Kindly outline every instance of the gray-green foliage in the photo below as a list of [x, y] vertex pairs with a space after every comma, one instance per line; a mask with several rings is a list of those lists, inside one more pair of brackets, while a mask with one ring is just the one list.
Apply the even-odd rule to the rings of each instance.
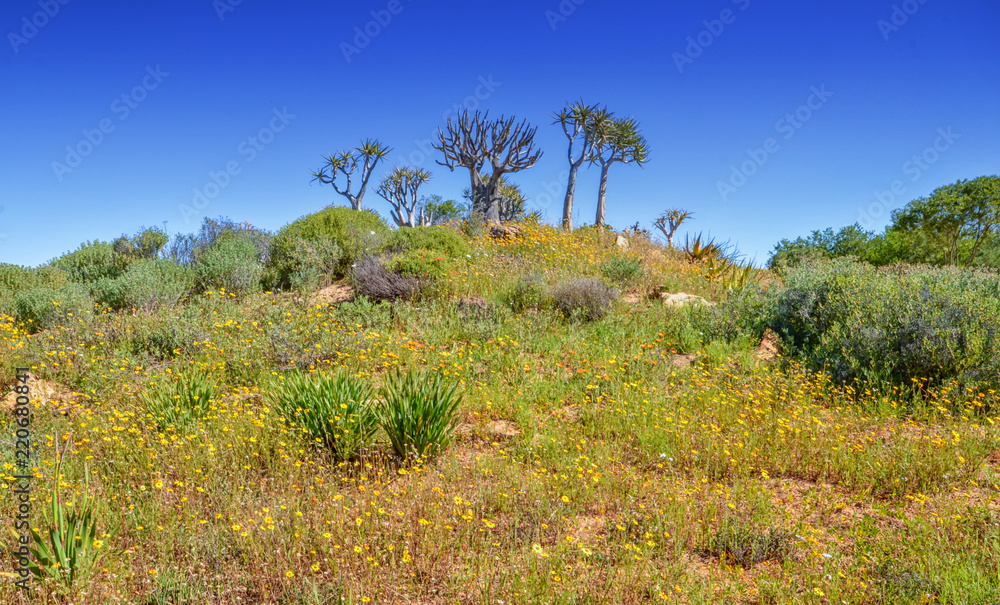
[[717, 334], [773, 329], [782, 340], [784, 349], [842, 381], [864, 380], [870, 384], [910, 385], [912, 378], [937, 383], [955, 380], [961, 385], [994, 388], [1000, 386], [1000, 356], [996, 337], [1000, 334], [1000, 281], [994, 273], [922, 266], [875, 267], [847, 259], [809, 263], [789, 270], [782, 286], [760, 288], [726, 302], [712, 321]]
[[241, 296], [260, 290], [263, 267], [259, 249], [250, 238], [239, 234], [227, 233], [200, 255], [194, 262], [193, 269], [198, 281], [198, 287], [202, 290], [223, 288], [227, 291]]
[[592, 278], [569, 278], [558, 282], [552, 290], [552, 297], [555, 307], [568, 319], [592, 321], [602, 318], [610, 309], [618, 294], [600, 279]]
[[84, 286], [77, 284], [69, 284], [61, 288], [54, 288], [41, 286], [23, 290], [13, 296], [13, 307], [17, 321], [27, 324], [29, 331], [35, 332], [70, 323], [74, 317], [79, 318], [92, 312], [92, 302]]
[[194, 274], [188, 269], [166, 260], [139, 260], [132, 263], [122, 276], [115, 278], [106, 278], [98, 280], [91, 285], [90, 291], [95, 301], [116, 310], [129, 309], [148, 311], [164, 306], [174, 306], [189, 294], [194, 284]]

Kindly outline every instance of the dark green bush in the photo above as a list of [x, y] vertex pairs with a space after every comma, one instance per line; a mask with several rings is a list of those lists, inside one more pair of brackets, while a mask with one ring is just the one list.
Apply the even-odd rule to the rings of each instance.
[[403, 276], [418, 278], [424, 280], [433, 281], [445, 275], [454, 269], [455, 263], [450, 257], [434, 250], [418, 249], [409, 249], [390, 260], [387, 264], [388, 270]]
[[570, 278], [558, 282], [552, 290], [552, 297], [555, 306], [566, 318], [593, 321], [602, 318], [607, 312], [617, 297], [616, 292], [599, 279], [591, 278]]
[[[338, 267], [338, 275], [345, 275], [350, 267], [356, 260], [380, 250], [389, 231], [388, 226], [378, 215], [372, 212], [355, 210], [342, 207], [329, 207], [319, 212], [305, 216], [282, 228], [273, 238], [270, 253], [269, 269], [279, 276], [290, 275], [288, 267], [295, 267], [299, 240], [321, 243], [336, 243], [342, 253]], [[282, 287], [290, 286], [290, 282], [278, 284]]]
[[312, 241], [297, 237], [290, 240], [290, 250], [275, 258], [265, 270], [264, 282], [268, 289], [278, 289], [289, 287], [295, 290], [310, 290], [330, 285], [338, 273], [343, 254], [339, 246], [331, 240]]
[[243, 296], [260, 290], [262, 277], [264, 269], [258, 248], [250, 238], [239, 234], [231, 233], [222, 237], [211, 247], [200, 254], [193, 266], [200, 290], [224, 289], [239, 296]]
[[443, 226], [430, 226], [426, 227], [402, 227], [392, 232], [387, 239], [384, 246], [387, 251], [403, 251], [420, 250], [439, 253], [452, 259], [462, 259], [471, 253], [471, 248], [465, 239], [454, 230]]

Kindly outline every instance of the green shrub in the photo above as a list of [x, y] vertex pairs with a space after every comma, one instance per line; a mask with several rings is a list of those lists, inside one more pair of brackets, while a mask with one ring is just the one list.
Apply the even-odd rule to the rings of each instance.
[[603, 276], [610, 281], [621, 284], [625, 284], [635, 280], [643, 275], [641, 259], [619, 258], [613, 258], [602, 263], [600, 269]]
[[99, 241], [85, 242], [76, 250], [65, 254], [48, 263], [54, 267], [66, 271], [72, 281], [82, 283], [88, 283], [104, 278], [115, 278], [121, 274], [122, 268], [116, 264], [114, 249], [111, 244]]
[[472, 253], [467, 241], [454, 230], [443, 226], [428, 226], [426, 227], [402, 227], [392, 232], [387, 239], [384, 246], [387, 251], [405, 251], [420, 250], [439, 253], [452, 259], [461, 259]]
[[244, 296], [250, 293], [260, 291], [263, 268], [258, 247], [247, 237], [237, 234], [228, 234], [219, 239], [212, 247], [204, 251], [194, 263], [193, 269], [198, 281], [198, 288], [203, 291], [222, 288], [239, 296]]
[[177, 305], [183, 298], [189, 294], [194, 284], [194, 277], [190, 270], [165, 260], [139, 260], [131, 264], [123, 275], [115, 279], [105, 278], [91, 284], [90, 292], [96, 302], [103, 304], [115, 310], [130, 309], [149, 311], [165, 306], [169, 307]]
[[[388, 225], [376, 214], [368, 211], [359, 211], [342, 207], [329, 207], [319, 212], [305, 216], [282, 228], [273, 238], [271, 247], [269, 267], [280, 276], [289, 266], [294, 267], [298, 240], [321, 243], [336, 243], [341, 251], [340, 261], [338, 267], [338, 276], [346, 274], [348, 269], [356, 260], [379, 251], [389, 231]], [[290, 285], [290, 282], [278, 284], [283, 287]]]
[[828, 371], [841, 382], [861, 380], [872, 386], [911, 385], [915, 378], [932, 385], [956, 380], [961, 387], [1000, 388], [1000, 359], [995, 338], [1000, 331], [1000, 284], [992, 273], [910, 266], [899, 266], [880, 269], [844, 258], [790, 268], [782, 287], [758, 290], [765, 304], [749, 313], [764, 320], [752, 319], [750, 324], [772, 328], [782, 339], [785, 347], [817, 369]]
[[331, 285], [338, 272], [343, 254], [339, 246], [334, 241], [312, 241], [296, 237], [291, 240], [290, 252], [282, 255], [271, 262], [266, 269], [264, 281], [267, 289], [278, 289], [290, 286], [293, 290], [306, 291]]
[[457, 421], [457, 410], [461, 400], [457, 383], [448, 385], [440, 374], [434, 373], [417, 374], [412, 372], [404, 374], [398, 371], [388, 376], [381, 390], [385, 403], [379, 410], [381, 425], [387, 435], [395, 453], [404, 459], [412, 456], [425, 460], [439, 455], [451, 441]]
[[571, 278], [560, 281], [553, 289], [552, 294], [554, 305], [566, 318], [590, 321], [602, 318], [607, 312], [616, 298], [616, 293], [600, 279], [588, 278]]
[[30, 269], [16, 265], [4, 263], [0, 263], [0, 293], [4, 293], [12, 295], [34, 284], [34, 278]]
[[74, 317], [78, 317], [91, 313], [93, 304], [84, 287], [76, 284], [71, 284], [59, 289], [43, 287], [34, 287], [17, 293], [13, 299], [16, 321], [27, 324], [30, 332], [37, 332], [60, 325], [67, 325]]
[[150, 385], [141, 397], [148, 413], [162, 432], [170, 426], [177, 430], [182, 430], [207, 415], [219, 393], [219, 387], [211, 375], [204, 370], [188, 369], [161, 382]]
[[551, 306], [552, 302], [548, 287], [543, 278], [536, 275], [530, 275], [520, 277], [504, 296], [505, 302], [516, 312], [522, 312], [528, 308], [541, 309]]
[[399, 275], [433, 281], [454, 270], [455, 264], [451, 258], [434, 250], [416, 249], [410, 249], [391, 259], [387, 264], [387, 269]]
[[378, 422], [374, 404], [374, 390], [364, 382], [345, 375], [335, 376], [318, 376], [293, 373], [274, 386], [270, 396], [273, 407], [281, 415], [292, 430], [301, 431], [309, 440], [330, 450], [338, 461], [349, 460], [356, 457], [363, 448], [370, 445], [378, 428]]

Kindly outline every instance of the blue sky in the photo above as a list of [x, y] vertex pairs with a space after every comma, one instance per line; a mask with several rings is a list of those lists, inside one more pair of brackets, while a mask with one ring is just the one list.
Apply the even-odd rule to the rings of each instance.
[[[839, 3], [721, 0], [675, 3], [587, 0], [268, 2], [261, 0], [188, 0], [90, 3], [79, 0], [7, 0], [0, 9], [0, 72], [3, 84], [0, 111], [6, 141], [0, 152], [0, 261], [34, 266], [92, 239], [107, 239], [165, 223], [170, 233], [195, 231], [203, 216], [223, 216], [272, 229], [343, 198], [309, 179], [324, 155], [375, 136], [396, 149], [375, 175], [404, 163], [430, 169], [434, 177], [421, 192], [458, 199], [469, 175], [439, 166], [427, 142], [456, 106], [515, 116], [538, 127], [536, 142], [545, 154], [534, 167], [513, 176], [535, 207], [557, 222], [565, 189], [566, 139], [550, 114], [578, 98], [639, 120], [652, 151], [645, 168], [616, 165], [609, 176], [608, 221], [616, 227], [649, 223], [665, 208], [679, 206], [696, 213], [690, 226], [734, 243], [761, 263], [778, 240], [862, 220], [874, 228], [885, 226], [889, 211], [956, 179], [1000, 173], [1000, 4], [983, 0], [848, 1]], [[576, 193], [576, 224], [594, 222], [599, 170], [582, 170]], [[365, 204], [388, 216], [388, 205], [370, 189]], [[196, 191], [211, 194], [202, 209], [193, 206]]]

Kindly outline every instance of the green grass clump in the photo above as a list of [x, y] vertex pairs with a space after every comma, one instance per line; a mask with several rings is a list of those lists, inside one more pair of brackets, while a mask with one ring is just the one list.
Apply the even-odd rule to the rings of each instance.
[[395, 453], [402, 458], [416, 457], [422, 459], [432, 458], [440, 454], [451, 441], [457, 421], [457, 410], [462, 398], [458, 391], [458, 384], [448, 384], [440, 374], [432, 373], [396, 372], [389, 376], [381, 389], [385, 404], [379, 410], [381, 424]]
[[182, 429], [206, 416], [220, 393], [216, 382], [210, 374], [202, 370], [190, 369], [164, 381], [153, 385], [142, 396], [147, 410], [162, 431], [170, 427]]
[[603, 262], [600, 268], [601, 273], [605, 278], [612, 282], [620, 284], [627, 284], [636, 280], [643, 275], [641, 259], [635, 258], [613, 258]]
[[717, 557], [728, 564], [737, 565], [747, 568], [766, 561], [783, 562], [791, 552], [791, 534], [771, 528], [764, 532], [742, 524], [726, 522], [710, 539], [705, 549], [706, 554]]
[[326, 376], [291, 373], [281, 382], [273, 386], [270, 398], [273, 406], [292, 429], [304, 433], [309, 440], [330, 450], [339, 462], [355, 458], [363, 448], [369, 446], [378, 428], [378, 421], [374, 408], [374, 391], [368, 384], [345, 375]]

